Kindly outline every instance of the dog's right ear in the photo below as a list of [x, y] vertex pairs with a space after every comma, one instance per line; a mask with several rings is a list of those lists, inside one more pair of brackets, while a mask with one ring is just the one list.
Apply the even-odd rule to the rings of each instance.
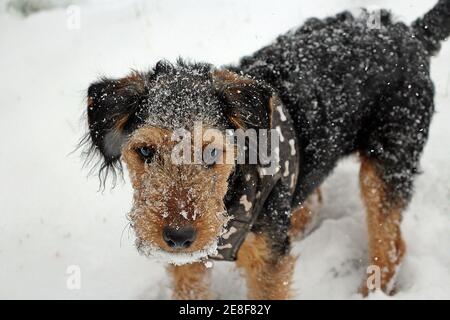
[[213, 79], [215, 87], [221, 97], [225, 103], [224, 111], [226, 116], [235, 129], [268, 129], [271, 127], [274, 104], [278, 100], [271, 87], [261, 81], [255, 80], [246, 76], [240, 75], [225, 69], [213, 72]]
[[98, 151], [103, 159], [100, 170], [107, 168], [114, 168], [120, 159], [122, 147], [126, 141], [128, 136], [137, 126], [143, 122], [143, 116], [139, 114], [144, 100], [145, 84], [144, 77], [138, 73], [133, 73], [129, 76], [118, 80], [103, 79], [90, 85], [88, 89], [88, 95], [87, 99], [88, 103], [87, 115], [89, 128], [90, 152]]

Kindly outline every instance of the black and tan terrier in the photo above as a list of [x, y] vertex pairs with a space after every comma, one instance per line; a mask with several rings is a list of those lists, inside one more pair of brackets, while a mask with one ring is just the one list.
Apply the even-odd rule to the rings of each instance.
[[[388, 11], [379, 11], [379, 25], [374, 27], [367, 24], [368, 12], [354, 18], [348, 11], [323, 20], [309, 19], [303, 26], [280, 37], [272, 44], [241, 60], [240, 64], [217, 69], [207, 64], [159, 62], [150, 72], [134, 72], [121, 79], [102, 79], [90, 86], [88, 92], [89, 154], [101, 154], [101, 176], [121, 167], [121, 160], [126, 163], [134, 190], [134, 202], [129, 217], [137, 238], [137, 247], [141, 253], [165, 258], [174, 264], [168, 269], [173, 274], [174, 298], [211, 298], [207, 285], [210, 271], [205, 265], [205, 259], [235, 260], [245, 273], [250, 299], [284, 299], [290, 297], [290, 286], [295, 260], [290, 254], [290, 238], [303, 231], [312, 218], [313, 209], [307, 207], [314, 197], [320, 201], [319, 187], [342, 157], [358, 152], [361, 161], [360, 182], [363, 201], [366, 206], [369, 236], [369, 263], [380, 268], [380, 289], [387, 293], [393, 292], [395, 276], [406, 250], [399, 230], [402, 214], [411, 197], [414, 176], [419, 172], [419, 159], [427, 138], [432, 115], [434, 90], [430, 75], [430, 57], [439, 50], [439, 42], [450, 34], [450, 0], [440, 0], [432, 10], [409, 26], [392, 20]], [[240, 163], [224, 161], [235, 149], [236, 140], [227, 138], [229, 129], [277, 132], [278, 147], [270, 149], [276, 160], [276, 170], [268, 174], [261, 161]], [[174, 137], [179, 130], [194, 136], [201, 134], [182, 150], [207, 154], [213, 161], [207, 162], [180, 163], [173, 160], [173, 152], [180, 144]], [[376, 288], [368, 288], [364, 281], [360, 291], [365, 294]], [[213, 139], [204, 134], [212, 129], [216, 132]], [[246, 147], [255, 141], [247, 139]]]

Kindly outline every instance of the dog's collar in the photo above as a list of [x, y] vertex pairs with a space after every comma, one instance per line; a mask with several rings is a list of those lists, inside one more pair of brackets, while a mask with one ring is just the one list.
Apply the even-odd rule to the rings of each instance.
[[245, 172], [239, 172], [234, 179], [233, 184], [240, 187], [235, 188], [231, 188], [231, 193], [227, 194], [226, 204], [228, 213], [231, 218], [226, 227], [226, 230], [219, 239], [218, 246], [218, 254], [209, 257], [216, 260], [235, 261], [239, 250], [247, 235], [251, 230], [254, 224], [258, 218], [269, 195], [272, 189], [280, 177], [279, 171], [273, 175], [260, 175], [260, 170], [258, 165], [247, 165]]
[[[228, 203], [231, 204], [228, 208], [228, 213], [232, 218], [228, 223], [225, 231], [219, 239], [218, 246], [218, 254], [209, 257], [216, 260], [235, 261], [239, 250], [248, 233], [252, 228], [258, 217], [264, 203], [272, 187], [268, 185], [261, 189], [261, 183], [256, 165], [252, 165], [247, 172], [238, 174], [234, 183], [239, 186], [239, 190], [228, 195]], [[269, 180], [273, 181], [273, 177]]]
[[247, 235], [251, 230], [263, 210], [264, 205], [274, 187], [281, 178], [290, 185], [292, 193], [295, 186], [296, 177], [298, 176], [298, 151], [295, 146], [295, 133], [292, 128], [292, 124], [289, 114], [282, 104], [278, 104], [272, 118], [272, 128], [275, 128], [281, 135], [279, 148], [277, 153], [278, 161], [282, 160], [283, 164], [283, 174], [280, 165], [273, 175], [267, 175], [267, 171], [258, 164], [238, 166], [230, 181], [230, 187], [225, 199], [225, 205], [231, 219], [227, 224], [225, 233], [220, 237], [218, 245], [218, 254], [209, 258], [219, 260], [232, 261], [236, 260], [238, 252]]

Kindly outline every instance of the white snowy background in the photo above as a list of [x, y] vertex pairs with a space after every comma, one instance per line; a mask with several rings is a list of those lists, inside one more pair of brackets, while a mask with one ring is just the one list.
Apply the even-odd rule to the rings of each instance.
[[[85, 93], [89, 83], [101, 75], [122, 76], [132, 68], [147, 69], [163, 57], [173, 61], [179, 56], [220, 65], [232, 62], [268, 43], [281, 33], [300, 25], [309, 16], [323, 17], [345, 9], [374, 6], [392, 9], [398, 19], [408, 23], [431, 8], [437, 0], [408, 1], [368, 0], [292, 0], [288, 1], [262, 0], [179, 0], [149, 1], [127, 0], [36, 1], [0, 0], [0, 298], [87, 299], [102, 298], [131, 299], [166, 299], [170, 297], [170, 283], [162, 264], [138, 255], [133, 245], [134, 238], [125, 218], [131, 204], [131, 189], [127, 178], [114, 189], [99, 193], [97, 177], [87, 177], [79, 152], [70, 155], [84, 131]], [[450, 298], [450, 40], [432, 61], [432, 76], [436, 86], [436, 110], [429, 140], [422, 159], [423, 174], [417, 179], [415, 196], [405, 215], [402, 227], [408, 250], [399, 278], [398, 292], [393, 299]], [[295, 268], [294, 285], [295, 299], [361, 299], [356, 292], [364, 273], [367, 250], [365, 221], [357, 183], [358, 163], [354, 157], [341, 162], [324, 186], [325, 202], [318, 225], [305, 239], [294, 244], [293, 253], [301, 255]], [[213, 289], [218, 299], [245, 298], [246, 290], [242, 279], [232, 263], [223, 262], [214, 264]], [[78, 265], [81, 271], [81, 290], [69, 290], [66, 285], [69, 265]], [[80, 29], [70, 17], [74, 9], [80, 13]], [[368, 298], [392, 298], [378, 292]], [[66, 8], [73, 3], [79, 6], [68, 12]]]

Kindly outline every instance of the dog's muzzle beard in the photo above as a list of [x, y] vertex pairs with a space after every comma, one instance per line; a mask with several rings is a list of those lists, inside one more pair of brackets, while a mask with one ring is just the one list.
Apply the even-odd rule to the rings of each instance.
[[136, 240], [136, 245], [137, 249], [140, 254], [145, 256], [154, 258], [157, 260], [175, 265], [180, 265], [197, 262], [201, 261], [206, 260], [211, 256], [217, 254], [218, 239], [213, 240], [211, 244], [199, 250], [192, 252], [170, 252], [163, 249], [154, 245], [149, 241], [138, 238]]
[[[200, 249], [193, 251], [188, 251], [181, 249], [170, 251], [163, 248], [150, 239], [146, 239], [145, 236], [139, 235], [136, 222], [138, 215], [143, 214], [143, 210], [138, 209], [134, 209], [128, 214], [128, 218], [136, 236], [135, 245], [138, 251], [141, 255], [155, 259], [159, 261], [175, 265], [181, 265], [209, 260], [209, 257], [218, 255], [218, 247], [220, 238], [226, 231], [226, 226], [230, 218], [226, 212], [224, 211], [217, 214], [217, 218], [221, 221], [222, 225], [217, 235], [208, 243]], [[161, 231], [161, 237], [163, 237], [163, 231]]]

